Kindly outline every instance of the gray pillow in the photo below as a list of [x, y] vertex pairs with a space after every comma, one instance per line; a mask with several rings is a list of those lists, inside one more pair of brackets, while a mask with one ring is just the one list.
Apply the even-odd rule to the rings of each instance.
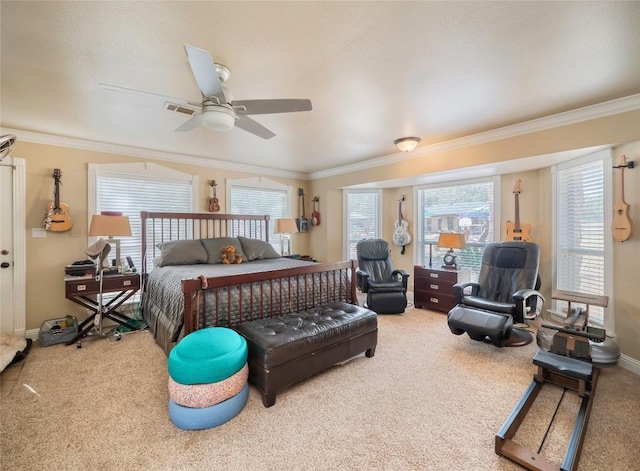
[[157, 266], [182, 265], [202, 264], [207, 262], [208, 255], [199, 239], [193, 240], [177, 240], [160, 243], [156, 245], [162, 253], [157, 257], [158, 261]]
[[277, 253], [270, 243], [256, 239], [251, 239], [241, 236], [237, 236], [242, 246], [244, 253], [249, 261], [254, 260], [280, 258], [280, 254]]
[[244, 262], [249, 261], [243, 252], [242, 246], [237, 237], [218, 237], [220, 238], [204, 239], [201, 240], [208, 256], [206, 264], [218, 264], [222, 263], [221, 254], [221, 249], [226, 246], [231, 245], [235, 247], [236, 253], [242, 255], [242, 261]]

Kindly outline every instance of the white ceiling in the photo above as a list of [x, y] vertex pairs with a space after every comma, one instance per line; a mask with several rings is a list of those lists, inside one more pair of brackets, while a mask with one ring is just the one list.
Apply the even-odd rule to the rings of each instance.
[[[43, 2], [13, 2], [1, 0], [1, 127], [206, 158], [214, 160], [303, 173], [310, 173], [363, 162], [397, 152], [392, 140], [413, 134], [428, 145], [640, 93], [640, 2]], [[311, 112], [253, 116], [277, 135], [265, 141], [237, 128], [222, 134], [202, 127], [188, 133], [174, 132], [188, 117], [163, 110], [163, 99], [103, 90], [98, 84], [103, 83], [197, 101], [201, 99], [182, 45], [189, 44], [208, 50], [215, 61], [228, 66], [232, 75], [227, 84], [236, 100], [267, 98], [310, 98], [314, 106]]]

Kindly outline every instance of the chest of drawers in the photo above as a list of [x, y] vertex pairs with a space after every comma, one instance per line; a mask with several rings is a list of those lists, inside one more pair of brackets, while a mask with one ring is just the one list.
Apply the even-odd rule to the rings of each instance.
[[447, 270], [443, 269], [427, 268], [420, 266], [414, 266], [414, 303], [415, 307], [447, 313], [455, 304], [453, 289], [454, 284], [470, 280], [470, 270]]

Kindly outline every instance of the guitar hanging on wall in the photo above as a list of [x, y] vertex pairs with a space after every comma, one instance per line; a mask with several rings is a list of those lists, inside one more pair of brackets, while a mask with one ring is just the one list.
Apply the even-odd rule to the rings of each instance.
[[311, 217], [311, 224], [314, 226], [319, 226], [321, 222], [320, 215], [320, 214], [317, 208], [317, 205], [319, 205], [319, 196], [318, 198], [317, 196], [313, 198], [313, 209]]
[[298, 190], [298, 193], [300, 200], [302, 212], [300, 218], [296, 218], [296, 222], [297, 226], [299, 232], [308, 232], [308, 220], [305, 215], [304, 189], [300, 187]]
[[411, 241], [411, 237], [408, 231], [409, 223], [403, 218], [402, 211], [402, 202], [406, 200], [404, 194], [399, 201], [399, 212], [398, 219], [395, 224], [395, 227], [393, 235], [393, 243], [398, 246], [402, 246], [401, 254], [405, 253], [406, 246], [410, 244]]
[[621, 242], [628, 240], [630, 238], [632, 230], [632, 222], [629, 215], [630, 206], [624, 201], [624, 168], [634, 168], [633, 162], [627, 163], [626, 155], [622, 155], [618, 166], [613, 168], [620, 169], [620, 176], [618, 179], [616, 187], [619, 189], [616, 196], [616, 202], [614, 206], [614, 215], [612, 221], [612, 233], [614, 240]]
[[54, 169], [53, 177], [55, 181], [54, 201], [50, 201], [47, 205], [46, 209], [47, 211], [43, 224], [45, 229], [54, 232], [63, 232], [71, 229], [73, 225], [71, 218], [68, 214], [69, 206], [65, 203], [60, 203], [60, 192], [59, 188], [61, 184], [61, 169]]
[[529, 233], [531, 228], [530, 223], [523, 227], [520, 226], [519, 207], [519, 195], [521, 192], [521, 181], [520, 179], [515, 182], [513, 193], [515, 200], [515, 223], [511, 221], [507, 221], [506, 224], [507, 234], [505, 240], [510, 241], [523, 241], [530, 242], [531, 238]]
[[217, 185], [215, 180], [211, 180], [212, 194], [213, 195], [209, 202], [209, 211], [212, 212], [219, 212], [220, 210], [219, 201], [217, 197], [217, 193], [216, 189]]

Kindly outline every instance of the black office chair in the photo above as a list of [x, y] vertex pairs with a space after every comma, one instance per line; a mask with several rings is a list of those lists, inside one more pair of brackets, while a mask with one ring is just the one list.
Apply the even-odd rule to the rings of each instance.
[[388, 243], [382, 239], [365, 239], [358, 242], [356, 248], [358, 263], [358, 269], [356, 273], [357, 286], [362, 292], [367, 294], [366, 306], [379, 314], [396, 314], [403, 313], [407, 305], [406, 293], [409, 274], [403, 270], [394, 270], [392, 262]]
[[529, 344], [533, 339], [532, 335], [525, 330], [514, 327], [514, 324], [523, 324], [526, 320], [535, 318], [540, 314], [544, 300], [543, 296], [538, 292], [540, 281], [538, 273], [539, 259], [539, 248], [537, 244], [530, 242], [507, 241], [488, 244], [483, 252], [482, 265], [477, 284], [473, 282], [466, 282], [453, 285], [456, 305], [448, 314], [448, 324], [452, 333], [460, 335], [466, 332], [473, 340], [488, 341], [497, 346], [519, 346]]

